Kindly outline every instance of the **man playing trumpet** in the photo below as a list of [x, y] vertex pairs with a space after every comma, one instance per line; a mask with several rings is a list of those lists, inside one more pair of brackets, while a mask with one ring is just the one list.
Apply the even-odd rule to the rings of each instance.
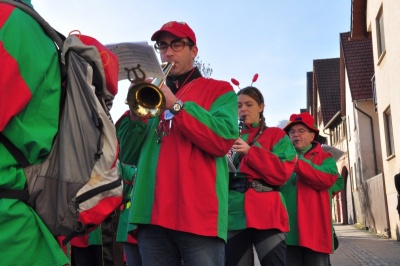
[[237, 97], [231, 85], [227, 82], [204, 78], [193, 63], [198, 51], [195, 34], [187, 23], [172, 21], [165, 24], [152, 35], [156, 51], [160, 53], [161, 62], [175, 63], [168, 75], [166, 82], [160, 88], [165, 98], [165, 110], [160, 116], [149, 118], [140, 117], [129, 111], [120, 119], [117, 128], [121, 149], [128, 149], [133, 153], [132, 157], [138, 156], [138, 170], [132, 200], [130, 223], [137, 225], [137, 238], [143, 265], [179, 265], [183, 261], [188, 265], [224, 265], [224, 248], [227, 237], [228, 209], [228, 171], [226, 155], [238, 135], [236, 111], [237, 105]]

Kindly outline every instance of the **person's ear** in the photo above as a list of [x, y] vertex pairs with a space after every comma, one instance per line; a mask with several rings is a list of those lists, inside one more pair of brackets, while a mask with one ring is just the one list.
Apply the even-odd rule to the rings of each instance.
[[198, 53], [198, 49], [197, 45], [193, 45], [195, 46], [192, 46], [191, 51], [193, 61], [196, 57]]

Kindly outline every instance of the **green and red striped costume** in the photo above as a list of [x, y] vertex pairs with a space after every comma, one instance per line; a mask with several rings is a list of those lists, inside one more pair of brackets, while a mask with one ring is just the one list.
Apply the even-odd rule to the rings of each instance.
[[280, 189], [285, 198], [289, 214], [290, 224], [290, 231], [287, 236], [287, 245], [291, 245], [305, 247], [315, 251], [328, 254], [333, 253], [333, 239], [331, 207], [331, 202], [332, 194], [331, 187], [337, 182], [342, 181], [337, 185], [342, 186], [343, 182], [338, 173], [336, 163], [330, 154], [323, 151], [319, 143], [313, 142], [310, 146], [298, 152], [299, 156], [297, 164], [292, 175], [287, 183]]
[[[248, 154], [244, 155], [239, 165], [238, 173], [234, 178], [245, 178], [249, 181], [256, 179], [262, 179], [267, 185], [278, 187], [283, 185], [289, 178], [294, 168], [296, 160], [296, 152], [289, 138], [282, 129], [274, 127], [269, 127], [264, 130], [259, 138], [250, 148]], [[244, 193], [233, 190], [229, 191], [229, 230], [240, 230], [248, 228], [253, 228], [262, 230], [271, 229], [277, 229], [283, 232], [287, 232], [289, 228], [288, 214], [280, 191], [262, 192], [257, 192], [251, 188]], [[252, 141], [260, 129], [257, 123], [246, 126], [242, 133], [242, 139], [248, 143]]]
[[[175, 230], [206, 236], [216, 236], [226, 240], [227, 235], [228, 195], [228, 171], [226, 154], [233, 144], [238, 135], [237, 114], [237, 97], [231, 85], [227, 82], [200, 77], [193, 80], [179, 90], [177, 95], [184, 103], [184, 107], [173, 119], [169, 134], [163, 137], [161, 143], [158, 143], [157, 127], [163, 127], [167, 132], [169, 127], [169, 121], [159, 124], [160, 118], [156, 118], [145, 121], [139, 120], [135, 122], [130, 121], [128, 117], [122, 119], [119, 124], [118, 133], [120, 139], [121, 149], [130, 149], [132, 153], [140, 152], [137, 177], [135, 181], [131, 210], [130, 222], [136, 224], [152, 224]], [[146, 140], [137, 139], [137, 135], [146, 135]]]
[[[132, 232], [136, 229], [135, 225], [129, 223], [131, 205], [131, 200], [133, 193], [133, 185], [136, 178], [138, 158], [140, 151], [138, 150], [130, 149], [130, 145], [125, 148], [120, 149], [119, 158], [119, 173], [123, 180], [123, 185], [124, 203], [121, 209], [118, 226], [118, 229], [116, 239], [119, 242], [126, 242], [134, 244], [137, 244], [137, 240], [133, 236]], [[125, 131], [126, 125], [121, 131], [120, 122], [124, 120], [124, 118], [129, 116], [129, 110], [116, 122], [117, 136], [121, 143], [130, 143], [133, 134], [135, 138], [134, 142], [139, 143], [145, 139], [147, 134], [143, 134], [143, 131], [145, 124], [140, 122], [137, 126], [132, 123], [127, 123], [132, 127]], [[136, 147], [140, 149], [140, 146]]]
[[[57, 51], [53, 42], [44, 32], [34, 19], [19, 9], [9, 5], [0, 3], [0, 131], [24, 153], [30, 163], [35, 164], [41, 162], [49, 152], [58, 127], [59, 107], [61, 89], [60, 74]], [[59, 245], [33, 209], [20, 200], [0, 198], [0, 231], [1, 265], [63, 265], [69, 262]], [[0, 143], [0, 189], [10, 189], [23, 190], [26, 185], [26, 178], [23, 170], [4, 146]], [[30, 5], [30, 1], [23, 1]]]

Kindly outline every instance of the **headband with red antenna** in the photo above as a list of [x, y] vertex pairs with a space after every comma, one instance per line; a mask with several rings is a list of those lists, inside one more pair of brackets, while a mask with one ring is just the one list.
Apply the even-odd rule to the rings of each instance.
[[[240, 85], [239, 81], [233, 78], [231, 78], [231, 82], [235, 85], [240, 89], [242, 89], [238, 86]], [[253, 83], [257, 81], [258, 77], [258, 76], [257, 72], [253, 77], [252, 82], [250, 86], [252, 86]]]

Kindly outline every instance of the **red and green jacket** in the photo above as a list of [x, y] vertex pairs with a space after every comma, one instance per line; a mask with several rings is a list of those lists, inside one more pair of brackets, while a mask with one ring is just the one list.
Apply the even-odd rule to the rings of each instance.
[[[286, 183], [290, 176], [294, 168], [296, 160], [296, 152], [289, 138], [282, 129], [274, 127], [269, 127], [264, 130], [259, 138], [250, 148], [248, 154], [244, 155], [239, 165], [238, 174], [234, 178], [245, 178], [249, 181], [259, 179], [272, 186], [279, 187]], [[287, 232], [289, 228], [288, 214], [280, 191], [262, 192], [257, 192], [250, 187], [246, 192], [242, 193], [234, 190], [230, 190], [229, 195], [229, 230], [239, 230], [247, 228], [254, 228], [263, 230], [268, 229], [277, 229], [283, 232]], [[242, 132], [242, 139], [249, 143], [251, 142], [259, 130], [258, 122], [252, 125], [247, 125]], [[238, 157], [237, 153], [234, 157]]]
[[[121, 146], [121, 150], [126, 149], [133, 153], [140, 153], [138, 164], [138, 171], [133, 190], [130, 222], [134, 224], [152, 224], [175, 230], [187, 232], [205, 236], [216, 236], [226, 240], [227, 235], [228, 195], [228, 169], [226, 155], [238, 136], [237, 113], [237, 97], [231, 85], [227, 82], [200, 77], [193, 80], [179, 90], [185, 91], [180, 99], [185, 104], [182, 110], [172, 118], [172, 128], [169, 121], [164, 121], [163, 116], [146, 120], [130, 121], [128, 117], [122, 118], [117, 129]], [[177, 97], [181, 96], [178, 90]], [[140, 138], [145, 136], [144, 141]]]
[[118, 242], [125, 242], [137, 244], [137, 239], [133, 237], [133, 232], [136, 228], [134, 225], [129, 223], [129, 218], [131, 204], [131, 200], [133, 193], [133, 186], [137, 171], [137, 166], [133, 165], [126, 164], [119, 162], [119, 166], [118, 164], [120, 175], [123, 180], [123, 193], [124, 197], [123, 204], [120, 211], [119, 221], [118, 224], [116, 240]]
[[[0, 2], [0, 131], [26, 156], [30, 163], [35, 164], [40, 163], [48, 153], [58, 128], [59, 106], [61, 90], [60, 74], [58, 57], [55, 45], [35, 20], [18, 8]], [[21, 201], [13, 199], [0, 198], [0, 243], [3, 265], [63, 265], [69, 262], [56, 240], [31, 207]], [[23, 190], [26, 185], [26, 179], [23, 169], [1, 143], [0, 145], [0, 189], [12, 189]], [[23, 1], [30, 5], [30, 1]]]
[[331, 209], [331, 205], [332, 195], [331, 188], [339, 178], [336, 162], [330, 154], [323, 151], [319, 143], [313, 142], [308, 149], [299, 153], [297, 164], [292, 175], [289, 180], [280, 190], [285, 198], [289, 214], [290, 224], [290, 231], [287, 235], [287, 245], [299, 246], [308, 248], [318, 252], [331, 254], [333, 251], [333, 233]]
[[[118, 166], [120, 175], [123, 181], [123, 187], [124, 201], [121, 209], [116, 240], [119, 242], [125, 242], [137, 244], [136, 235], [135, 231], [137, 227], [129, 222], [130, 219], [131, 201], [133, 193], [133, 187], [135, 179], [136, 179], [138, 158], [140, 153], [139, 150], [125, 149], [121, 149], [119, 155], [119, 162]], [[120, 122], [130, 115], [128, 110], [116, 123], [117, 135], [120, 142], [125, 143], [130, 142], [131, 135], [135, 135], [135, 142], [143, 142], [147, 134], [142, 134], [144, 129], [145, 123], [133, 124], [135, 123], [130, 123], [131, 127], [127, 130], [119, 130]]]
[[[120, 175], [123, 180], [123, 187], [124, 201], [121, 209], [118, 226], [117, 236], [116, 240], [119, 242], [127, 242], [136, 244], [137, 242], [134, 231], [137, 227], [129, 222], [131, 205], [131, 200], [133, 193], [133, 187], [137, 172], [137, 166], [139, 154], [139, 150], [134, 150], [127, 148], [120, 149], [119, 158], [119, 162], [118, 166]], [[135, 135], [135, 142], [142, 142], [145, 138], [147, 134], [142, 134], [145, 124], [140, 122], [138, 126], [133, 123], [129, 123], [131, 127], [127, 130], [120, 130], [120, 122], [129, 116], [129, 110], [116, 122], [117, 136], [120, 142], [125, 143], [130, 142], [131, 135]], [[124, 129], [128, 129], [125, 126]]]

